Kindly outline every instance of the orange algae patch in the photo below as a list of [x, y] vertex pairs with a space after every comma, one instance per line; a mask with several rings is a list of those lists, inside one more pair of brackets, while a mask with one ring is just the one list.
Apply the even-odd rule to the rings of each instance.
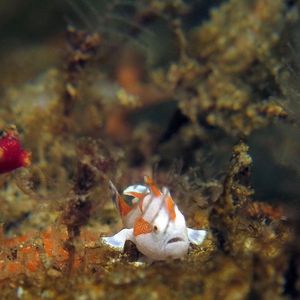
[[50, 227], [47, 231], [42, 234], [42, 238], [44, 247], [44, 249], [48, 257], [55, 258], [59, 260], [60, 261], [64, 261], [68, 259], [69, 255], [67, 251], [63, 248], [63, 244], [67, 239], [67, 234], [66, 230], [60, 230], [55, 231], [51, 228]]
[[[44, 231], [39, 233], [38, 232], [13, 238], [6, 239], [2, 237], [1, 242], [3, 246], [0, 253], [0, 280], [10, 278], [11, 279], [20, 274], [24, 274], [28, 276], [39, 274], [53, 268], [59, 272], [65, 270], [70, 258], [69, 252], [64, 247], [66, 241], [68, 236], [66, 228], [62, 226], [63, 227], [51, 227]], [[81, 270], [88, 258], [88, 265], [93, 265], [99, 263], [99, 257], [95, 256], [90, 256], [86, 257], [86, 254], [96, 247], [99, 239], [99, 233], [94, 231], [83, 229], [81, 232], [75, 245], [75, 249], [74, 258], [72, 262], [72, 271]]]
[[3, 239], [2, 243], [3, 243], [5, 247], [17, 247], [26, 242], [29, 241], [32, 236], [30, 235], [23, 235], [25, 236], [20, 236], [12, 238], [4, 239]]
[[6, 269], [9, 273], [18, 274], [23, 272], [23, 264], [22, 266], [21, 262], [17, 261], [12, 261], [14, 262], [8, 262], [6, 266]]
[[23, 257], [22, 258], [23, 262], [24, 261], [26, 269], [32, 272], [36, 272], [41, 265], [41, 261], [40, 256], [38, 251], [35, 247], [31, 246], [27, 246], [25, 247], [20, 249], [19, 252]]
[[35, 261], [30, 261], [32, 262], [28, 262], [26, 266], [28, 270], [32, 272], [36, 272], [37, 271], [39, 266], [39, 262]]
[[45, 251], [48, 256], [52, 256], [53, 254], [53, 247], [52, 240], [46, 237], [43, 238], [44, 247]]
[[[62, 269], [65, 265], [69, 257], [69, 253], [63, 248], [65, 242], [67, 238], [67, 233], [65, 228], [53, 229], [55, 228], [48, 228], [45, 232], [37, 233], [33, 233], [26, 235], [7, 239], [2, 236], [1, 241], [2, 246], [0, 256], [0, 278], [8, 278], [12, 276], [27, 272], [34, 273], [40, 269], [45, 267], [45, 259], [49, 259], [46, 265], [58, 267]], [[75, 262], [76, 267], [79, 267], [81, 261], [78, 257]], [[40, 240], [41, 237], [42, 245], [39, 242], [36, 246], [35, 239]]]
[[280, 207], [274, 207], [271, 205], [267, 203], [261, 202], [251, 202], [245, 207], [243, 212], [244, 214], [254, 218], [268, 218], [271, 220], [285, 220], [287, 216], [285, 216], [282, 208]]

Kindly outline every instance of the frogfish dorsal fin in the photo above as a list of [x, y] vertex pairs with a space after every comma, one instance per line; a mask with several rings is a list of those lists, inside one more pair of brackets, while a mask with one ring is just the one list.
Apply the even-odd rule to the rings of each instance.
[[110, 180], [109, 182], [109, 186], [112, 192], [112, 200], [115, 205], [121, 216], [122, 217], [126, 216], [132, 209], [132, 207], [126, 203], [126, 202], [122, 196], [119, 193], [114, 185]]
[[148, 176], [144, 176], [144, 179], [145, 183], [149, 188], [152, 194], [156, 197], [157, 197], [161, 196], [161, 192], [158, 188], [156, 184], [152, 178]]

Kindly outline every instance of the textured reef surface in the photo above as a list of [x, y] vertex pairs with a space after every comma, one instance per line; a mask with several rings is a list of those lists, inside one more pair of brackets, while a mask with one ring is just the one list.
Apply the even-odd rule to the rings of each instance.
[[[299, 1], [269, 0], [252, 0], [204, 1], [165, 0], [133, 1], [68, 1], [41, 7], [39, 1], [31, 0], [26, 9], [21, 3], [13, 9], [6, 0], [0, 6], [0, 131], [0, 279], [1, 299], [161, 299], [236, 299], [296, 299], [300, 297], [299, 215], [300, 149], [299, 128], [300, 106], [299, 96], [300, 38]], [[129, 243], [122, 253], [101, 243], [100, 237], [114, 234], [122, 228], [120, 218], [111, 200], [110, 179], [120, 191], [129, 185], [142, 182], [144, 174], [153, 176], [160, 186], [167, 186], [190, 227], [206, 229], [209, 233], [202, 245], [191, 246], [187, 255], [180, 260], [143, 263], [137, 261], [137, 249]], [[24, 32], [15, 33], [15, 17]], [[25, 38], [33, 30], [35, 36]], [[65, 24], [60, 20], [67, 15]]]

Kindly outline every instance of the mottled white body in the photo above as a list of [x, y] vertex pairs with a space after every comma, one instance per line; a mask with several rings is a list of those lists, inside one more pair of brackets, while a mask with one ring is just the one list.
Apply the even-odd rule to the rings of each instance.
[[[173, 201], [167, 188], [163, 188], [163, 191], [158, 193], [158, 189], [154, 192], [146, 186], [142, 185], [131, 186], [124, 190], [123, 195], [128, 196], [132, 196], [132, 201], [133, 205], [131, 210], [122, 216], [123, 223], [125, 228], [115, 235], [111, 237], [106, 237], [102, 238], [103, 242], [111, 246], [119, 249], [123, 249], [126, 240], [131, 240], [137, 246], [138, 250], [150, 260], [158, 260], [175, 259], [180, 258], [187, 254], [190, 243], [201, 244], [206, 236], [206, 231], [187, 228], [184, 216]], [[141, 194], [142, 196], [138, 199], [132, 195]], [[116, 189], [112, 186], [113, 191], [117, 193]]]

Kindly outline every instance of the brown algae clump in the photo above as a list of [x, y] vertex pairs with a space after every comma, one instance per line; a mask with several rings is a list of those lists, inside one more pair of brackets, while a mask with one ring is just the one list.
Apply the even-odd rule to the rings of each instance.
[[243, 1], [233, 0], [225, 3], [219, 8], [211, 11], [211, 18], [202, 25], [193, 29], [189, 37], [185, 37], [188, 47], [188, 55], [177, 64], [173, 64], [169, 70], [168, 77], [174, 86], [179, 96], [179, 106], [182, 112], [194, 123], [200, 119], [204, 121], [207, 125], [223, 129], [230, 135], [249, 135], [253, 130], [266, 125], [271, 120], [275, 118], [284, 118], [288, 115], [278, 103], [284, 96], [284, 92], [277, 82], [280, 76], [281, 55], [275, 50], [279, 48], [281, 36], [285, 34], [285, 28], [294, 21], [290, 16], [291, 12], [283, 0], [269, 1]]

